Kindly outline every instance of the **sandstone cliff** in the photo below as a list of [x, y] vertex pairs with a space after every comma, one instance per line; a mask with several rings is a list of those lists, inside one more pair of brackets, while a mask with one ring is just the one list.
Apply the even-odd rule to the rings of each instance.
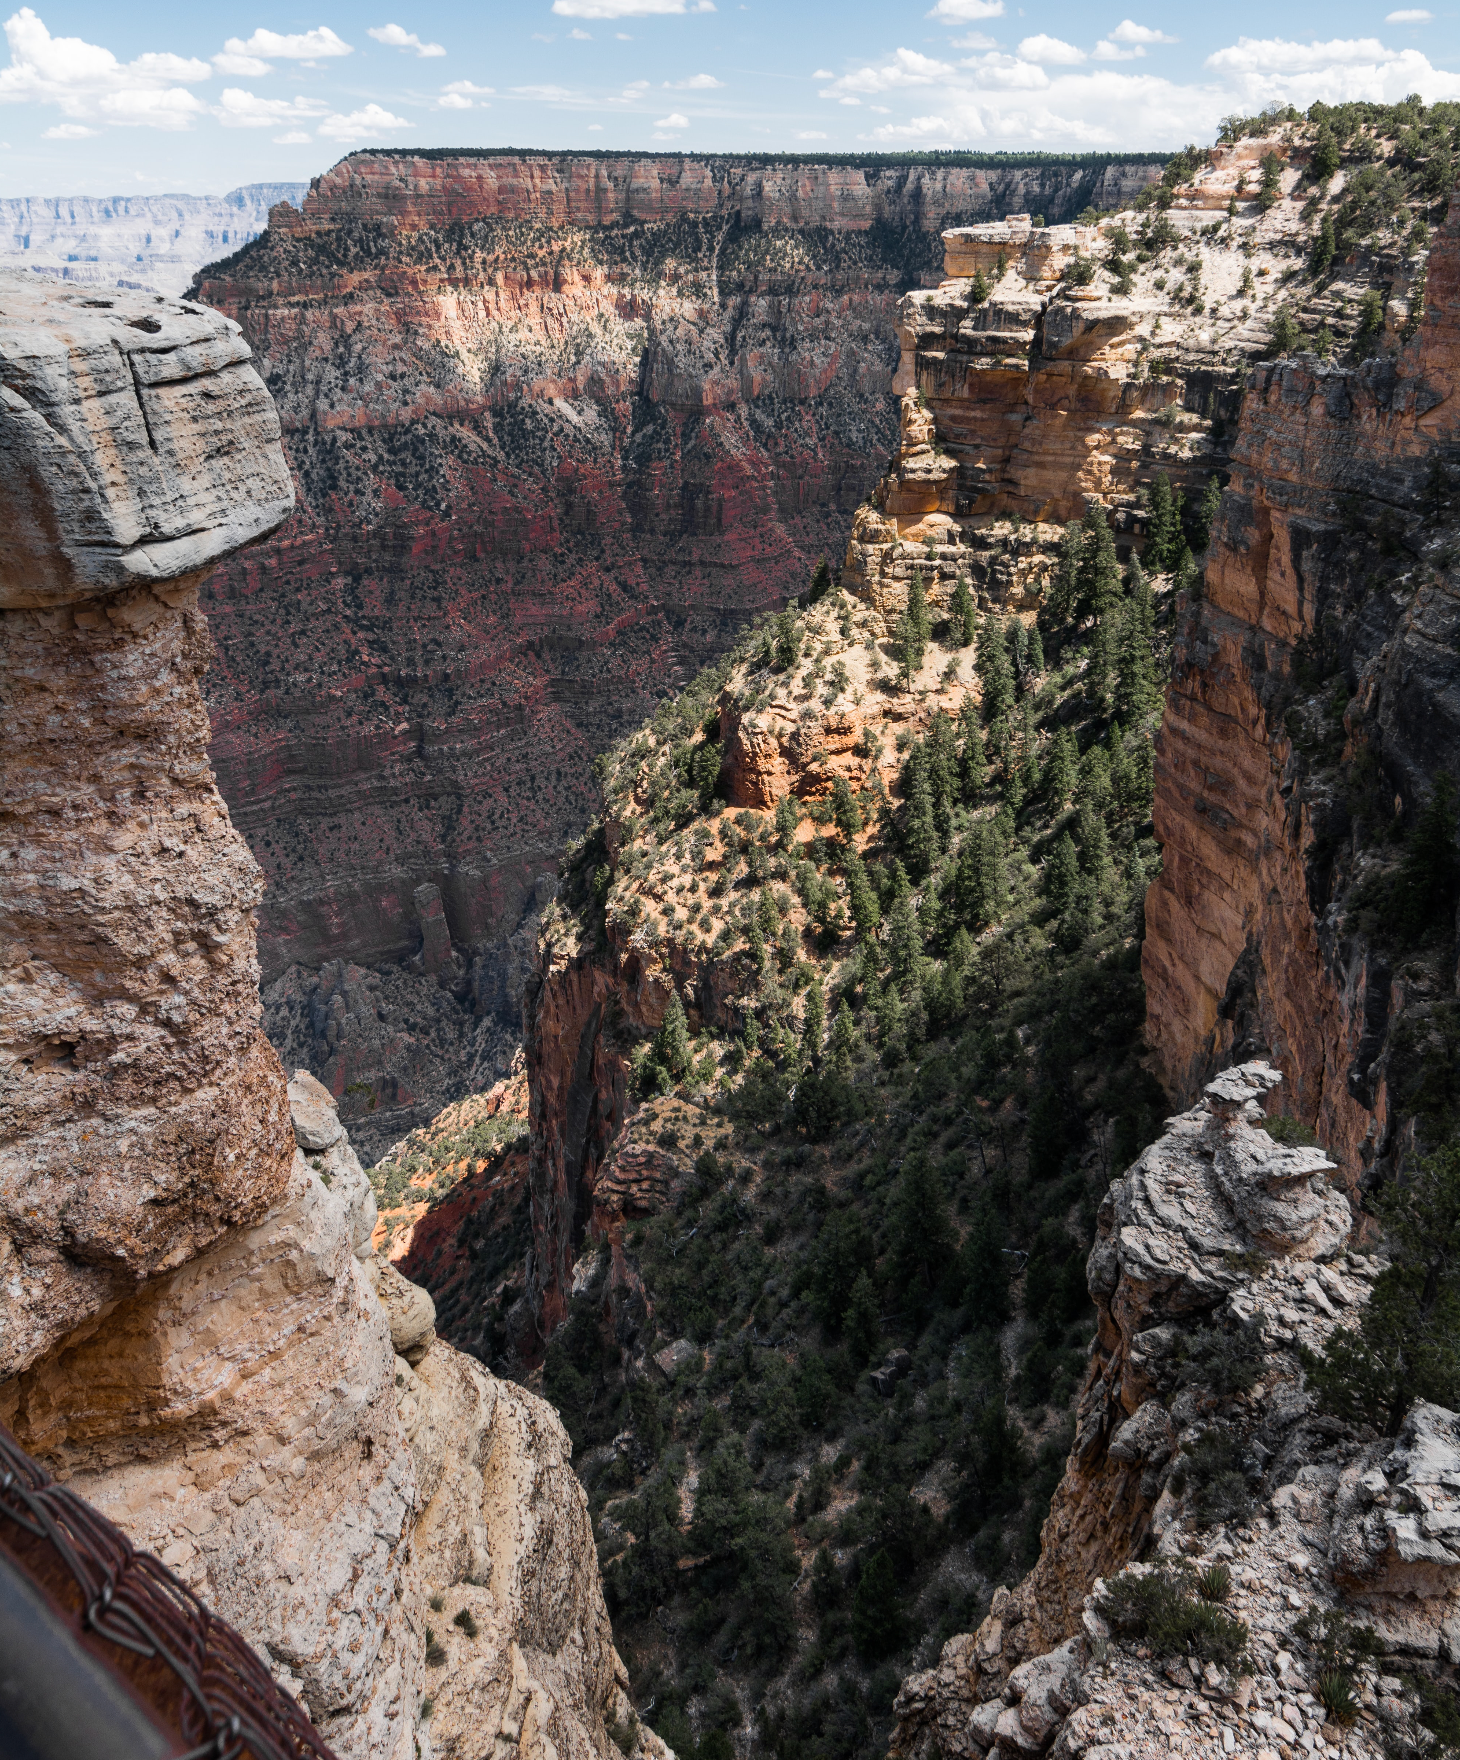
[[[1151, 162], [1026, 170], [539, 155], [356, 153], [316, 182], [300, 213], [281, 209], [267, 239], [202, 277], [200, 296], [240, 322], [277, 401], [301, 505], [279, 538], [220, 569], [204, 593], [218, 654], [208, 686], [220, 787], [268, 879], [259, 932], [270, 1035], [329, 1085], [371, 1157], [466, 1089], [502, 1076], [519, 1023], [521, 937], [530, 942], [561, 846], [592, 810], [592, 758], [729, 642], [752, 614], [802, 591], [817, 556], [841, 557], [851, 519], [895, 441], [889, 400], [898, 298], [940, 271], [940, 228], [1034, 204], [1053, 220], [1128, 198], [1157, 171]], [[417, 975], [404, 968], [428, 951], [421, 888], [438, 891], [448, 957]]]
[[261, 880], [212, 782], [200, 682], [208, 648], [195, 583], [221, 554], [278, 526], [292, 502], [273, 409], [235, 325], [186, 303], [133, 294], [98, 300], [0, 277], [0, 447], [9, 545], [2, 573], [7, 718], [4, 1061], [0, 1175], [6, 1267], [0, 1412], [21, 1443], [160, 1556], [252, 1641], [342, 1756], [475, 1753], [484, 1733], [535, 1756], [607, 1757], [605, 1718], [631, 1723], [566, 1436], [548, 1408], [437, 1343], [431, 1299], [370, 1253], [376, 1203], [326, 1090], [301, 1071], [290, 1088], [260, 1028], [253, 916]]
[[1458, 615], [1446, 470], [1456, 457], [1457, 274], [1460, 270], [1460, 205], [1455, 205], [1432, 251], [1424, 321], [1402, 352], [1344, 370], [1309, 357], [1259, 369], [1250, 386], [1206, 573], [1205, 599], [1190, 611], [1158, 748], [1156, 819], [1164, 870], [1149, 899], [1145, 959], [1150, 1041], [1172, 1092], [1185, 1096], [1241, 1042], [1269, 1046], [1288, 1078], [1293, 1103], [1355, 1180], [1392, 1145], [1397, 1116], [1389, 1056], [1401, 1011], [1418, 1003], [1421, 1020], [1451, 986], [1414, 962], [1403, 979], [1382, 923], [1358, 933], [1350, 898], [1367, 876], [1384, 872], [1379, 834], [1412, 823], [1440, 773], [1460, 764], [1450, 659]]

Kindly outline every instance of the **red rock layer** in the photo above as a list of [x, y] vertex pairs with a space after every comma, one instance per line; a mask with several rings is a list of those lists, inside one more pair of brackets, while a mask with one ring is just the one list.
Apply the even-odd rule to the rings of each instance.
[[[240, 322], [278, 404], [300, 509], [278, 540], [233, 561], [209, 581], [204, 598], [217, 650], [208, 683], [219, 784], [268, 879], [258, 938], [266, 992], [293, 965], [406, 962], [422, 947], [416, 889], [436, 885], [458, 965], [422, 980], [456, 995], [460, 1009], [423, 1057], [345, 1019], [332, 1040], [289, 1048], [336, 1092], [369, 1093], [350, 1125], [380, 1120], [380, 1147], [463, 1091], [420, 1070], [476, 1062], [471, 1016], [517, 1020], [496, 954], [593, 805], [592, 759], [728, 642], [750, 616], [803, 590], [817, 556], [841, 557], [852, 519], [894, 443], [895, 304], [904, 288], [938, 275], [941, 225], [1035, 202], [1053, 216], [1143, 185], [1151, 165], [997, 174], [968, 168], [753, 166], [726, 161], [489, 155], [443, 158], [355, 154], [315, 183], [302, 217], [282, 212], [268, 236], [202, 279], [201, 296]], [[323, 1017], [327, 1003], [306, 971], [289, 992]], [[285, 999], [268, 1003], [270, 1032], [280, 1034]]]
[[[1385, 1019], [1400, 996], [1361, 941], [1343, 939], [1313, 870], [1319, 858], [1316, 802], [1300, 786], [1304, 768], [1281, 719], [1296, 693], [1292, 680], [1295, 649], [1318, 631], [1360, 548], [1344, 523], [1344, 498], [1357, 497], [1400, 530], [1419, 525], [1415, 511], [1430, 458], [1460, 435], [1460, 205], [1455, 205], [1432, 253], [1426, 319], [1396, 364], [1380, 358], [1350, 372], [1320, 368], [1311, 358], [1259, 368], [1251, 380], [1206, 575], [1206, 599], [1193, 616], [1176, 671], [1157, 748], [1155, 821], [1165, 866], [1148, 899], [1143, 963], [1148, 999], [1148, 1037], [1168, 1087], [1185, 1100], [1230, 1054], [1245, 996], [1287, 1082], [1290, 1101], [1354, 1178], [1381, 1138], [1389, 1114], [1384, 1081], [1369, 1076]], [[1445, 680], [1427, 662], [1428, 625], [1452, 593], [1437, 576], [1388, 627], [1387, 594], [1362, 608], [1376, 630], [1346, 722], [1354, 739], [1382, 739], [1385, 771], [1410, 809], [1455, 717], [1445, 709]]]
[[1083, 175], [1060, 170], [908, 165], [904, 162], [829, 165], [795, 161], [761, 164], [722, 157], [484, 153], [435, 158], [398, 150], [353, 153], [313, 183], [301, 211], [284, 206], [271, 216], [271, 225], [292, 230], [388, 216], [404, 226], [436, 226], [483, 217], [594, 226], [632, 220], [655, 222], [705, 214], [776, 226], [865, 230], [877, 221], [932, 230], [960, 217], [998, 218], [1010, 210], [1041, 208], [1073, 214], [1085, 206], [1116, 207], [1159, 175], [1159, 162], [1132, 158]]

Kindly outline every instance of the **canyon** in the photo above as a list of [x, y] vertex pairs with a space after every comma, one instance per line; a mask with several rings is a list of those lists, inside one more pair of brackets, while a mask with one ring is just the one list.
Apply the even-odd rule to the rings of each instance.
[[727, 645], [751, 616], [803, 592], [818, 557], [839, 561], [853, 515], [894, 443], [895, 306], [905, 289], [937, 278], [943, 227], [1031, 207], [1053, 221], [1128, 200], [1160, 171], [1149, 159], [1000, 167], [998, 160], [918, 164], [389, 151], [353, 154], [314, 183], [300, 210], [277, 208], [267, 236], [199, 278], [197, 295], [241, 324], [277, 406], [299, 506], [280, 534], [215, 571], [202, 592], [217, 652], [208, 683], [213, 759], [229, 809], [266, 875], [259, 939], [270, 1035], [334, 1091], [357, 1138], [373, 1155], [451, 1100], [502, 1076], [520, 1028], [517, 1001], [562, 845], [587, 822], [594, 755]]
[[[198, 582], [231, 551], [277, 530], [294, 503], [274, 408], [236, 326], [207, 309], [160, 295], [70, 288], [12, 271], [0, 275], [0, 507], [9, 540], [0, 569], [6, 727], [0, 1109], [0, 1416], [25, 1450], [114, 1521], [242, 1634], [340, 1757], [475, 1753], [483, 1734], [533, 1756], [608, 1760], [611, 1725], [632, 1723], [567, 1438], [548, 1406], [437, 1340], [431, 1298], [371, 1251], [377, 1204], [328, 1092], [301, 1069], [289, 1083], [262, 1030], [253, 919], [262, 880], [213, 783], [201, 683], [209, 652]], [[628, 1746], [664, 1760], [662, 1744], [638, 1727]]]
[[[1414, 1720], [1450, 1666], [1455, 1557], [1407, 1570], [1409, 1521], [1440, 1534], [1454, 1415], [1426, 1406], [1392, 1444], [1316, 1413], [1301, 1357], [1358, 1317], [1385, 1265], [1365, 1194], [1454, 1131], [1455, 974], [1448, 916], [1400, 941], [1392, 911], [1439, 779], [1454, 772], [1454, 285], [1460, 243], [1453, 215], [1414, 250], [1408, 214], [1318, 275], [1306, 271], [1320, 202], [1297, 129], [1222, 150], [1160, 210], [1040, 229], [1018, 216], [947, 229], [946, 279], [899, 303], [899, 442], [853, 526], [840, 581], [809, 609], [751, 632], [599, 766], [606, 803], [542, 916], [526, 1014], [533, 1242], [523, 1279], [492, 1286], [496, 1339], [468, 1303], [455, 1325], [542, 1371], [577, 1440], [620, 1630], [674, 1740], [740, 1725], [763, 1702], [754, 1742], [790, 1754], [813, 1734], [849, 1754], [889, 1733], [894, 1754], [1153, 1754], [1188, 1739], [1255, 1754], [1298, 1739], [1362, 1754], [1421, 1739]], [[1097, 511], [1134, 583], [1160, 475], [1186, 494], [1193, 561], [1154, 578], [1154, 648], [1171, 673], [1159, 720], [1115, 727], [1096, 634], [1061, 627], [1062, 526]], [[1160, 1663], [1106, 1615], [1109, 1586], [1138, 1557], [1178, 1585], [1220, 1566], [1259, 1645], [1239, 1671]], [[734, 1482], [737, 1458], [788, 1546], [781, 1589], [767, 1561], [758, 1626], [722, 1535], [693, 1515], [666, 1539], [659, 1510]], [[1324, 1720], [1319, 1659], [1296, 1615], [1372, 1621], [1387, 1661], [1353, 1676], [1356, 1727]], [[881, 1547], [899, 1592], [909, 1674], [884, 1725], [865, 1588]], [[933, 800], [933, 825], [914, 836], [917, 766], [968, 765], [967, 705], [986, 726], [988, 781]], [[1024, 1310], [993, 1347], [973, 1322], [1002, 1252], [1024, 1255]], [[1023, 662], [1013, 708], [988, 715], [985, 640], [1024, 652], [1042, 627], [1045, 657]], [[446, 1226], [425, 1229], [417, 1275], [487, 1296]], [[1002, 839], [1005, 904], [965, 919], [965, 856]], [[1086, 1355], [1055, 1296], [1066, 1249], [1088, 1275], [1097, 1331]], [[857, 1322], [822, 1293], [860, 1238], [874, 1306]], [[1148, 1094], [1125, 1047], [1120, 974], [1139, 966]], [[1081, 757], [1070, 809], [1041, 791], [1066, 729]], [[1026, 1450], [1020, 1491], [1000, 1491], [991, 1442], [1011, 1422]], [[1245, 1487], [1228, 1515], [1202, 1513], [1213, 1449]], [[1093, 906], [1052, 889], [1063, 825], [1072, 863], [1089, 861]], [[1132, 810], [1099, 791], [1146, 752], [1152, 795]], [[801, 1660], [745, 1664], [782, 1606]], [[979, 1575], [1006, 1584], [945, 1647], [939, 1635]], [[1268, 155], [1281, 161], [1275, 202], [1238, 201], [1236, 179]], [[1234, 1389], [1193, 1356], [1251, 1350], [1254, 1376]], [[966, 1287], [936, 1246], [952, 1209], [961, 1253], [985, 1253]], [[916, 585], [933, 637], [915, 664], [900, 658]], [[1029, 1576], [1007, 1560], [1013, 1527], [1043, 1520]], [[1281, 311], [1320, 344], [1274, 360]], [[1366, 338], [1355, 322], [1372, 287], [1381, 317]], [[1209, 532], [1190, 518], [1216, 481]], [[689, 1544], [674, 1579], [656, 1562]]]
[[231, 252], [260, 236], [269, 224], [270, 211], [281, 203], [298, 205], [308, 186], [291, 182], [244, 185], [217, 197], [185, 195], [90, 197], [0, 198], [0, 265], [90, 287], [142, 289], [174, 296], [183, 294], [200, 268], [223, 252]]

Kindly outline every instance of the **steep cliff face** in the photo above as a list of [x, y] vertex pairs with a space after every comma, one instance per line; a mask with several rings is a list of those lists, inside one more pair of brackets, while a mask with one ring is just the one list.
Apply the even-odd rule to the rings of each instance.
[[7, 727], [4, 1046], [0, 1160], [5, 1278], [0, 1307], [0, 1414], [20, 1441], [210, 1600], [255, 1646], [343, 1758], [473, 1753], [499, 1735], [536, 1759], [607, 1760], [606, 1718], [629, 1723], [583, 1503], [562, 1429], [549, 1409], [436, 1342], [431, 1299], [370, 1252], [376, 1201], [325, 1089], [302, 1071], [290, 1086], [260, 1029], [253, 917], [260, 879], [212, 781], [201, 692], [207, 635], [193, 598], [198, 576], [230, 548], [277, 527], [292, 500], [272, 407], [235, 325], [183, 302], [41, 290], [29, 276], [0, 278], [0, 491], [10, 544], [0, 565]]
[[1395, 1117], [1387, 1052], [1401, 1009], [1446, 994], [1416, 962], [1406, 983], [1397, 971], [1392, 935], [1362, 932], [1352, 908], [1358, 887], [1385, 868], [1382, 833], [1412, 824], [1440, 772], [1455, 773], [1460, 755], [1451, 655], [1459, 615], [1445, 468], [1455, 459], [1459, 219], [1453, 210], [1432, 251], [1423, 323], [1402, 353], [1343, 370], [1308, 358], [1259, 369], [1250, 386], [1206, 573], [1205, 600], [1190, 611], [1158, 746], [1156, 828], [1164, 847], [1163, 873], [1148, 898], [1145, 956], [1150, 1042], [1173, 1093], [1185, 1096], [1242, 1044], [1267, 1046], [1287, 1075], [1294, 1110], [1318, 1129], [1352, 1181], [1388, 1146]]
[[[278, 404], [301, 507], [280, 537], [215, 574], [205, 599], [219, 653], [208, 684], [220, 785], [268, 880], [259, 935], [271, 1032], [340, 1095], [353, 1129], [376, 1152], [465, 1087], [484, 1087], [504, 1072], [503, 1028], [518, 1028], [512, 933], [549, 897], [557, 852], [592, 810], [591, 758], [728, 642], [751, 614], [803, 590], [817, 555], [840, 556], [851, 520], [894, 442], [895, 304], [907, 287], [937, 276], [940, 227], [1037, 202], [1052, 218], [1128, 194], [1156, 173], [1151, 163], [999, 174], [974, 168], [766, 166], [676, 157], [639, 159], [354, 154], [315, 185], [300, 214], [282, 209], [267, 239], [201, 280], [201, 296], [241, 322]], [[396, 967], [427, 951], [417, 892], [438, 888], [452, 958], [406, 998], [335, 1010], [341, 987], [324, 962]]]

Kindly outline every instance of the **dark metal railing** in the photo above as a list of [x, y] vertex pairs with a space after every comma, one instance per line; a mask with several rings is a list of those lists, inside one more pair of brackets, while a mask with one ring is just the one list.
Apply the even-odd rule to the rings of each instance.
[[[155, 1557], [135, 1549], [122, 1531], [74, 1492], [54, 1480], [0, 1424], [0, 1544], [73, 1629], [80, 1647], [123, 1679], [166, 1729], [176, 1732], [178, 1760], [334, 1760], [300, 1706], [278, 1686], [252, 1648]], [[57, 1680], [53, 1691], [63, 1693], [67, 1683]]]

